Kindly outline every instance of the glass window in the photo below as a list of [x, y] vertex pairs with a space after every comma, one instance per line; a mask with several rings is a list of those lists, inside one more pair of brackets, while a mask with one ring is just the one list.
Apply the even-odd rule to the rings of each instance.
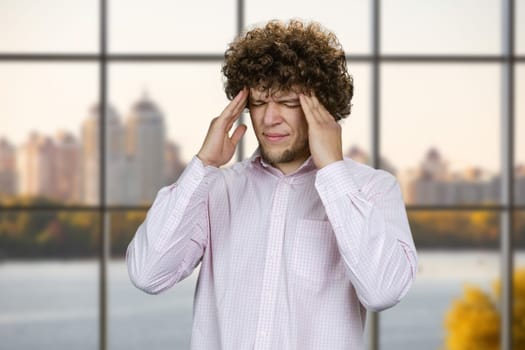
[[85, 136], [85, 131], [94, 123], [98, 123], [92, 112], [93, 107], [98, 98], [97, 77], [98, 77], [96, 64], [72, 63], [0, 63], [0, 202], [18, 205], [98, 204], [98, 173], [93, 169], [98, 161], [98, 144]]
[[0, 31], [3, 35], [0, 41], [0, 52], [21, 53], [31, 52], [46, 53], [94, 53], [98, 51], [99, 1], [95, 0], [74, 1], [62, 0], [49, 0], [45, 1], [33, 0], [2, 0], [0, 4]]
[[343, 145], [343, 149], [344, 155], [350, 157], [355, 160], [372, 166], [371, 141], [372, 119], [372, 72], [370, 64], [348, 62], [348, 72], [353, 76], [354, 94], [352, 101], [351, 114], [341, 122], [342, 127]]
[[111, 52], [126, 53], [132, 52], [145, 53], [208, 53], [223, 54], [227, 44], [233, 39], [236, 29], [236, 1], [232, 0], [223, 1], [203, 0], [198, 0], [182, 2], [167, 0], [111, 0], [109, 4], [109, 43]]
[[429, 0], [425, 1], [409, 0], [387, 0], [382, 2], [381, 45], [381, 52], [385, 54], [496, 54], [501, 53], [501, 0]]
[[524, 255], [525, 249], [525, 210], [515, 210], [514, 213], [514, 246], [517, 252], [514, 257], [515, 267], [518, 268], [525, 268], [525, 253]]
[[247, 0], [245, 4], [245, 11], [246, 15], [244, 23], [249, 27], [255, 24], [260, 24], [272, 19], [288, 20], [291, 18], [301, 18], [305, 20], [311, 20], [319, 22], [325, 27], [335, 33], [340, 41], [347, 55], [350, 54], [365, 54], [371, 52], [371, 27], [369, 23], [371, 16], [371, 0], [356, 0], [352, 1], [334, 0], [323, 1], [323, 3], [300, 1], [296, 0], [292, 1], [284, 1], [272, 0], [263, 2], [259, 1]]
[[525, 1], [514, 1], [515, 7], [515, 15], [514, 19], [516, 35], [515, 33], [515, 53], [521, 55], [525, 55]]
[[518, 204], [525, 205], [525, 64], [519, 64], [515, 66], [515, 126], [514, 130], [515, 150], [514, 159], [515, 157], [515, 203]]
[[165, 292], [153, 297], [138, 289], [132, 284], [129, 278], [125, 258], [126, 248], [137, 229], [145, 218], [146, 212], [142, 211], [117, 211], [111, 213], [111, 258], [108, 265], [108, 324], [109, 344], [108, 349], [115, 350], [140, 349], [190, 349], [193, 298], [198, 274], [198, 266], [194, 273]]
[[150, 204], [160, 188], [175, 181], [185, 166], [199, 150], [205, 137], [211, 119], [219, 115], [228, 103], [222, 85], [221, 67], [219, 63], [176, 63], [142, 64], [115, 64], [110, 66], [110, 101], [114, 111], [114, 116], [108, 129], [108, 137], [112, 148], [108, 150], [108, 204]]
[[99, 215], [93, 212], [69, 211], [17, 211], [1, 210], [0, 215], [0, 257], [3, 261], [0, 267], [0, 278], [2, 285], [0, 304], [0, 334], [3, 348], [12, 350], [35, 349], [97, 349], [99, 324], [98, 311], [98, 266], [97, 256], [100, 232], [98, 228]]
[[[418, 273], [414, 284], [408, 294], [397, 306], [380, 314], [380, 344], [382, 349], [445, 349], [448, 342], [453, 342], [457, 348], [462, 348], [461, 344], [484, 344], [483, 331], [488, 331], [492, 327], [498, 328], [498, 321], [488, 322], [477, 317], [476, 311], [482, 308], [489, 314], [498, 315], [492, 284], [500, 277], [500, 259], [498, 251], [499, 241], [499, 224], [500, 216], [497, 212], [483, 211], [411, 211], [408, 216], [418, 253]], [[489, 296], [490, 304], [484, 304], [481, 295]], [[470, 334], [466, 331], [461, 335], [461, 329], [471, 330]], [[480, 323], [488, 326], [479, 328]]]
[[478, 204], [490, 204], [499, 203], [500, 169], [500, 109], [501, 67], [494, 64], [412, 64], [385, 64], [381, 70], [382, 81], [381, 90], [381, 145], [382, 155], [387, 162], [400, 170], [399, 176], [407, 203], [414, 204], [443, 205]]

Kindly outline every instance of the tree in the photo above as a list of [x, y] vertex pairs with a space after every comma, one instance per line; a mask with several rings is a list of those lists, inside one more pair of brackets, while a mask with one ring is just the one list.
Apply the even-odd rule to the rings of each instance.
[[[500, 299], [500, 281], [495, 281], [492, 295], [475, 286], [465, 285], [463, 297], [454, 301], [445, 318], [445, 327], [447, 332], [446, 341], [446, 349], [451, 350], [496, 350], [500, 348], [500, 319], [501, 315], [498, 303]], [[513, 290], [514, 294], [513, 317], [513, 349], [525, 349], [525, 268], [522, 267], [514, 272]]]

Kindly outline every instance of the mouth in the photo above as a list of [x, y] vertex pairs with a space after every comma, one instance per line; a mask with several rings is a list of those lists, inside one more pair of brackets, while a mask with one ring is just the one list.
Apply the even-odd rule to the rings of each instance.
[[289, 134], [283, 133], [263, 133], [264, 138], [268, 141], [272, 143], [280, 142], [289, 136]]

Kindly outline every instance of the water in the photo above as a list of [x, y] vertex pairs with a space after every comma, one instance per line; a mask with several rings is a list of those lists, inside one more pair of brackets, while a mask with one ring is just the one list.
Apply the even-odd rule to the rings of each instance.
[[[98, 349], [98, 263], [94, 261], [61, 262], [57, 261], [7, 262], [0, 264], [0, 350], [41, 349]], [[420, 268], [416, 282], [406, 298], [397, 306], [380, 314], [381, 349], [389, 350], [424, 349], [441, 349], [444, 340], [443, 318], [453, 299], [461, 296], [464, 282], [473, 283], [489, 292], [491, 282], [499, 276], [499, 258], [496, 252], [424, 252], [419, 254]], [[155, 349], [189, 349], [193, 295], [197, 272], [192, 275], [165, 293], [154, 296], [148, 295], [136, 289], [129, 281], [124, 261], [110, 261], [108, 268], [108, 348], [112, 350]], [[525, 266], [525, 252], [517, 253], [516, 266]]]

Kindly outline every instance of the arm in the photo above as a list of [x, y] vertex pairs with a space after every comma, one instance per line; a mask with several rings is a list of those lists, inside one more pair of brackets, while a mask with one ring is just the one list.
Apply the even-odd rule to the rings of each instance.
[[399, 185], [394, 176], [382, 170], [377, 171], [368, 184], [360, 188], [354, 180], [347, 162], [342, 161], [331, 164], [318, 171], [316, 181], [316, 187], [325, 207], [330, 222], [334, 230], [341, 255], [345, 264], [348, 276], [355, 288], [360, 301], [367, 309], [378, 311], [391, 307], [401, 300], [408, 291], [414, 280], [417, 268], [417, 257]]
[[194, 157], [177, 182], [160, 190], [147, 214], [145, 221], [141, 224], [128, 247], [126, 256], [129, 274], [134, 285], [148, 293], [155, 294], [167, 289], [190, 274], [200, 261], [206, 248], [210, 233], [207, 200], [210, 183], [217, 168], [228, 162], [233, 156], [236, 146], [246, 130], [246, 125], [239, 125], [230, 137], [229, 133], [234, 123], [239, 117], [246, 103], [248, 92], [245, 87], [211, 123], [207, 134], [199, 153]]
[[408, 291], [414, 279], [417, 265], [417, 257], [399, 185], [396, 179], [390, 174], [382, 170], [376, 171], [368, 183], [362, 188], [355, 182], [347, 163], [343, 161], [341, 135], [341, 127], [313, 94], [309, 96], [300, 94], [300, 100], [308, 125], [310, 151], [315, 164], [319, 169], [316, 180], [316, 188], [325, 207], [327, 215], [335, 234], [339, 249], [346, 266], [347, 274], [355, 288], [360, 301], [367, 309], [379, 311], [395, 305]]
[[150, 294], [155, 294], [167, 289], [190, 274], [201, 259], [207, 244], [209, 231], [207, 209], [207, 198], [209, 179], [212, 171], [205, 168], [196, 156], [186, 168], [177, 182], [160, 190], [147, 214], [145, 221], [139, 226], [135, 235], [128, 247], [126, 257], [130, 279], [136, 287]]

